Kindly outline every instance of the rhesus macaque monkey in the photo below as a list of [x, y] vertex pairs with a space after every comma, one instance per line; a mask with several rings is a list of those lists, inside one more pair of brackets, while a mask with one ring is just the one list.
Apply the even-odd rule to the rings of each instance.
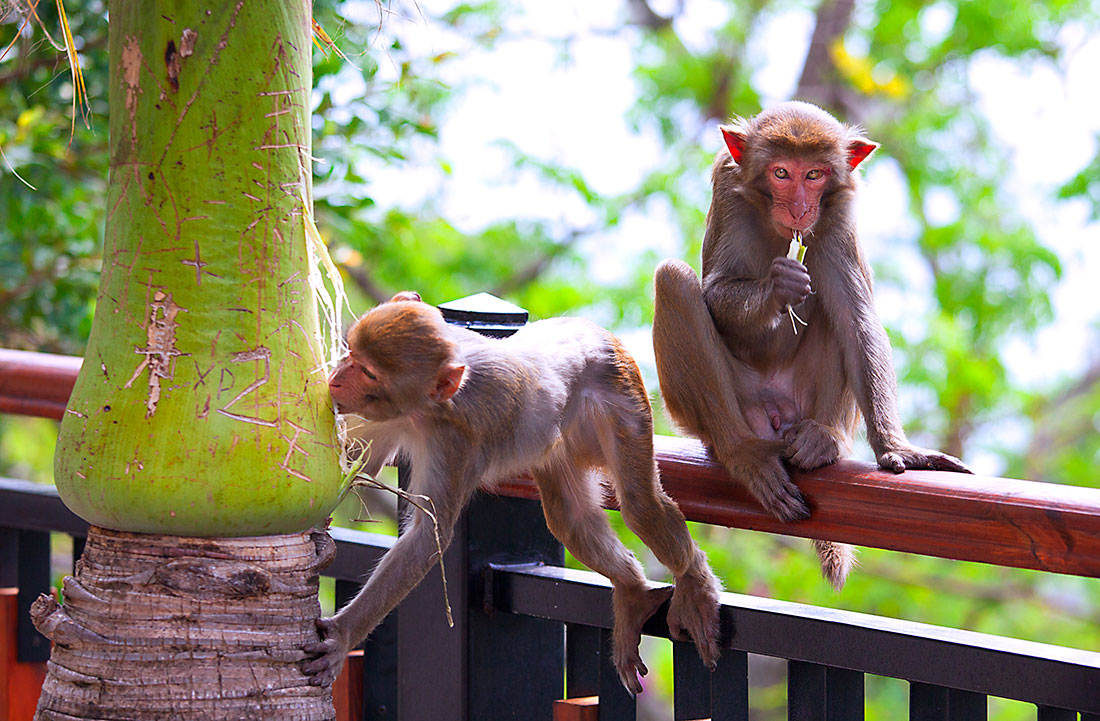
[[[642, 625], [670, 595], [670, 588], [648, 588], [640, 565], [614, 534], [601, 507], [603, 470], [618, 498], [625, 521], [676, 578], [667, 620], [674, 638], [693, 640], [704, 662], [713, 668], [718, 659], [718, 584], [702, 552], [690, 537], [683, 514], [661, 488], [654, 458], [651, 409], [637, 366], [615, 336], [584, 320], [561, 318], [531, 323], [506, 340], [492, 339], [445, 323], [439, 310], [419, 300], [415, 293], [404, 293], [366, 313], [348, 332], [349, 353], [328, 380], [338, 411], [362, 416], [370, 446], [366, 472], [374, 475], [400, 448], [411, 460], [409, 491], [433, 499], [443, 546], [450, 544], [456, 519], [478, 485], [530, 470], [538, 486], [548, 528], [583, 563], [612, 579], [614, 662], [624, 686], [634, 694], [642, 689], [637, 675], [648, 673], [638, 651]], [[431, 521], [413, 510], [399, 539], [382, 559], [359, 594], [333, 617], [319, 621], [322, 640], [304, 648], [315, 657], [301, 667], [315, 685], [333, 681], [349, 649], [366, 637], [427, 572], [438, 557]]]
[[[829, 464], [848, 452], [860, 412], [865, 417], [868, 440], [881, 467], [898, 473], [911, 468], [969, 472], [957, 458], [910, 445], [899, 422], [890, 344], [873, 306], [871, 273], [857, 238], [853, 205], [857, 180], [854, 170], [877, 146], [856, 129], [844, 126], [820, 108], [803, 102], [791, 102], [721, 129], [727, 148], [718, 154], [712, 169], [713, 195], [702, 248], [702, 282], [683, 261], [665, 260], [656, 270], [653, 339], [660, 383], [668, 413], [684, 430], [700, 438], [734, 479], [743, 483], [771, 514], [788, 522], [809, 517], [809, 509], [782, 462], [804, 471]], [[817, 541], [824, 575], [839, 590], [853, 561], [852, 549], [844, 544]], [[795, 232], [806, 236], [805, 265], [786, 256]], [[794, 333], [788, 307], [809, 324]]]

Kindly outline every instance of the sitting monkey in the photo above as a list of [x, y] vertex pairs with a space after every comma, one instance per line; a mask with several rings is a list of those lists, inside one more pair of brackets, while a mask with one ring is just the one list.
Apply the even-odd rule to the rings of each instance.
[[[683, 514], [661, 488], [654, 456], [651, 409], [637, 366], [616, 337], [585, 320], [560, 318], [529, 324], [507, 339], [491, 339], [445, 323], [439, 310], [408, 291], [366, 313], [348, 332], [349, 353], [328, 381], [339, 412], [362, 416], [371, 453], [365, 471], [372, 476], [401, 449], [412, 459], [409, 492], [432, 498], [444, 549], [450, 542], [455, 521], [479, 484], [529, 471], [537, 483], [548, 527], [579, 561], [610, 578], [613, 587], [614, 663], [623, 685], [635, 695], [642, 689], [638, 676], [648, 673], [638, 651], [642, 625], [669, 596], [670, 588], [648, 589], [640, 564], [615, 535], [601, 507], [601, 481], [607, 477], [617, 495], [625, 522], [676, 577], [667, 619], [672, 638], [693, 640], [704, 662], [713, 669], [718, 659], [718, 582], [688, 531]], [[313, 658], [302, 665], [314, 684], [332, 683], [348, 651], [366, 637], [424, 576], [438, 556], [431, 522], [413, 511], [401, 535], [352, 602], [333, 617], [318, 621], [322, 640], [304, 648]]]
[[[717, 155], [712, 170], [713, 191], [702, 248], [702, 280], [681, 260], [666, 260], [656, 269], [653, 341], [660, 384], [668, 413], [683, 429], [702, 440], [733, 479], [743, 483], [768, 512], [785, 522], [808, 518], [810, 511], [783, 463], [807, 471], [833, 462], [848, 451], [860, 414], [865, 418], [868, 440], [881, 467], [899, 473], [909, 468], [970, 472], [962, 462], [948, 454], [911, 446], [901, 426], [896, 404], [896, 381], [889, 342], [873, 305], [871, 272], [858, 241], [853, 207], [857, 188], [857, 166], [878, 147], [855, 128], [846, 127], [818, 107], [793, 101], [721, 129], [727, 148]], [[839, 591], [854, 560], [850, 546], [817, 540], [823, 573]], [[805, 264], [789, 256], [793, 238], [806, 238]], [[801, 331], [794, 324], [795, 317], [805, 322]]]

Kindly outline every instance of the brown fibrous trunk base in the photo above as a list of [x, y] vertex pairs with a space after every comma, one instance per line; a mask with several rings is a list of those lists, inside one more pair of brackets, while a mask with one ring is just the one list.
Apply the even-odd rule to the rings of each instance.
[[64, 579], [62, 606], [50, 596], [41, 596], [32, 609], [33, 622], [54, 644], [35, 719], [39, 721], [181, 719], [212, 721], [250, 719], [297, 721], [328, 721], [335, 718], [330, 689], [311, 686], [299, 669], [303, 644], [317, 640], [319, 570], [332, 548], [327, 534], [303, 533], [241, 538], [200, 538], [127, 533], [92, 527], [74, 577]]

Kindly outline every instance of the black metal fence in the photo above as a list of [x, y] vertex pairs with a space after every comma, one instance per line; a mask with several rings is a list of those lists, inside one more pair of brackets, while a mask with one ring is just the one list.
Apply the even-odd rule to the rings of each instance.
[[[376, 631], [364, 646], [363, 719], [412, 721], [435, 720], [552, 719], [555, 699], [598, 695], [600, 721], [635, 718], [635, 701], [622, 689], [610, 660], [611, 594], [609, 582], [596, 574], [562, 568], [562, 549], [546, 530], [537, 501], [480, 494], [465, 515], [444, 560], [456, 628], [446, 627], [440, 576], [433, 572]], [[691, 644], [674, 643], [674, 719], [748, 720], [748, 653], [788, 659], [788, 718], [792, 721], [850, 721], [864, 718], [864, 674], [887, 676], [910, 681], [910, 721], [975, 721], [986, 719], [987, 695], [1035, 703], [1037, 721], [1100, 720], [1100, 653], [1054, 646], [861, 614], [728, 593], [722, 595], [723, 655], [715, 673], [705, 670]], [[65, 508], [53, 489], [28, 482], [0, 479], [0, 583], [18, 587], [21, 613], [19, 660], [46, 660], [50, 648], [30, 624], [26, 612], [32, 600], [50, 585], [50, 531], [72, 535], [77, 555], [88, 526]], [[348, 599], [393, 541], [390, 536], [333, 528], [339, 554], [325, 573], [335, 578], [338, 602]], [[667, 638], [663, 611], [646, 626], [646, 634]]]

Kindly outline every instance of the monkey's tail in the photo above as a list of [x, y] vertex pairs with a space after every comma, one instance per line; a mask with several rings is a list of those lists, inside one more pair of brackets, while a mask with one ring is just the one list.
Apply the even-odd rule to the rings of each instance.
[[836, 542], [820, 540], [814, 540], [813, 543], [820, 560], [823, 575], [838, 592], [843, 588], [847, 577], [852, 567], [856, 564], [855, 549], [850, 545]]

